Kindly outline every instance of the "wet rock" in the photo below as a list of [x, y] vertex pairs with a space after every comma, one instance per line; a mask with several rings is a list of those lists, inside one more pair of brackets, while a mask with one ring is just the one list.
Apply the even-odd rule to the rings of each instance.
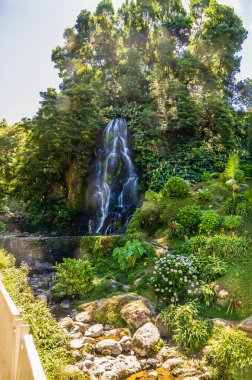
[[94, 325], [88, 328], [85, 333], [85, 336], [89, 337], [96, 338], [101, 336], [103, 332], [103, 325], [101, 324], [97, 324], [95, 325]]
[[105, 339], [97, 343], [96, 348], [96, 350], [97, 352], [105, 355], [105, 351], [110, 355], [118, 355], [122, 353], [122, 347], [120, 343], [112, 339]]
[[135, 333], [133, 337], [133, 349], [138, 355], [143, 356], [147, 356], [151, 354], [155, 345], [157, 344], [160, 338], [160, 336], [159, 332], [157, 328], [153, 323], [149, 322], [144, 325], [138, 329]]
[[137, 300], [129, 303], [122, 308], [120, 313], [122, 317], [129, 327], [134, 328], [138, 328], [147, 323], [151, 321], [152, 311], [148, 308], [147, 308], [143, 301], [139, 300]]

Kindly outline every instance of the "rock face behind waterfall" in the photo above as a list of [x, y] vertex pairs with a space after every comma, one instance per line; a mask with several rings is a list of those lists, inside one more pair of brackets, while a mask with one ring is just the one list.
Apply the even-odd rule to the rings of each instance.
[[93, 169], [93, 173], [91, 177], [88, 192], [88, 204], [91, 217], [90, 221], [92, 233], [101, 234], [112, 234], [118, 232], [123, 232], [127, 224], [129, 218], [132, 214], [137, 204], [137, 183], [138, 177], [135, 171], [128, 142], [128, 133], [126, 120], [122, 118], [117, 118], [108, 123], [102, 135], [100, 146], [98, 147], [96, 160]]

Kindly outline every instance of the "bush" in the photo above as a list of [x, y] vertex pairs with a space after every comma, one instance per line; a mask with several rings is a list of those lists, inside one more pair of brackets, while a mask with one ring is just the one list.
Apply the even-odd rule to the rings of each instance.
[[198, 197], [199, 201], [204, 202], [208, 202], [212, 201], [214, 197], [214, 193], [210, 190], [206, 189], [204, 189], [200, 191], [200, 188], [197, 193], [197, 199]]
[[185, 248], [188, 254], [200, 254], [204, 253], [208, 255], [212, 255], [229, 260], [245, 258], [251, 251], [251, 240], [244, 237], [238, 236], [216, 235], [211, 237], [207, 237], [200, 235], [190, 239], [188, 243]]
[[204, 320], [200, 318], [199, 313], [199, 306], [194, 302], [189, 302], [185, 304], [175, 307], [170, 306], [162, 312], [163, 321], [169, 332], [173, 334], [173, 338], [179, 346], [187, 352], [191, 353], [200, 349], [206, 344], [210, 336], [212, 327], [212, 323]]
[[185, 228], [185, 230], [191, 233], [196, 230], [201, 220], [201, 216], [202, 212], [198, 206], [191, 205], [189, 205], [184, 207], [178, 212], [177, 219], [180, 224]]
[[111, 254], [113, 251], [113, 249], [121, 243], [121, 237], [115, 236], [85, 236], [81, 238], [81, 245], [80, 249], [82, 258], [89, 257], [93, 259], [95, 258], [97, 259], [102, 256], [106, 256]]
[[154, 286], [156, 293], [161, 296], [162, 300], [166, 302], [176, 303], [180, 298], [184, 298], [186, 294], [191, 294], [193, 289], [198, 285], [197, 278], [197, 271], [193, 264], [191, 259], [181, 255], [174, 255], [168, 254], [163, 256], [156, 260], [155, 265], [155, 269], [151, 278], [151, 282]]
[[221, 217], [213, 210], [207, 210], [202, 213], [200, 226], [200, 230], [206, 232], [212, 232], [216, 231], [219, 227], [221, 223]]
[[241, 228], [243, 224], [244, 220], [241, 216], [235, 215], [228, 215], [230, 216], [226, 216], [223, 222], [223, 226], [227, 229], [229, 230], [233, 230]]
[[135, 267], [137, 260], [141, 259], [143, 255], [146, 255], [154, 253], [154, 249], [150, 244], [146, 243], [141, 243], [136, 240], [131, 241], [128, 241], [124, 247], [119, 247], [114, 249], [113, 253], [113, 257], [117, 259], [120, 267], [122, 270], [126, 271], [130, 269]]
[[227, 272], [227, 264], [217, 256], [210, 256], [208, 255], [204, 252], [201, 253], [196, 255], [192, 255], [191, 258], [193, 261], [194, 265], [197, 269], [199, 280], [204, 281], [202, 282], [210, 283], [220, 277], [226, 274]]
[[22, 265], [19, 269], [14, 266], [15, 259], [10, 255], [0, 250], [0, 260], [2, 264], [0, 269], [1, 273], [1, 279], [15, 304], [18, 305], [22, 318], [30, 327], [30, 332], [33, 336], [36, 347], [48, 380], [61, 379], [62, 368], [68, 364], [72, 363], [74, 359], [68, 345], [69, 339], [63, 332], [56, 321], [52, 316], [45, 302], [38, 301], [34, 296], [28, 284], [28, 269], [27, 265]]
[[177, 198], [186, 198], [189, 194], [190, 188], [186, 181], [181, 178], [177, 177], [171, 177], [166, 183], [164, 186], [164, 190], [163, 191], [166, 196], [169, 196]]
[[246, 370], [250, 369], [250, 373], [252, 373], [252, 339], [247, 338], [246, 334], [240, 331], [236, 330], [223, 330], [220, 335], [218, 334], [217, 338], [214, 343], [210, 347], [208, 354], [209, 360], [217, 369], [219, 375], [221, 379], [245, 379]]
[[241, 195], [234, 199], [227, 199], [224, 203], [223, 209], [226, 214], [229, 215], [235, 215], [246, 216], [248, 215], [248, 211], [249, 205], [246, 198], [242, 195]]
[[244, 164], [242, 165], [241, 166], [241, 170], [244, 172], [245, 176], [245, 177], [249, 177], [252, 178], [252, 164]]
[[0, 233], [4, 233], [6, 230], [6, 226], [5, 225], [1, 220], [0, 223]]
[[56, 282], [52, 289], [55, 295], [59, 297], [69, 296], [73, 298], [77, 296], [82, 297], [86, 296], [88, 292], [92, 289], [93, 271], [89, 262], [90, 261], [79, 260], [68, 258], [63, 258], [63, 262], [55, 265], [56, 273], [53, 278]]

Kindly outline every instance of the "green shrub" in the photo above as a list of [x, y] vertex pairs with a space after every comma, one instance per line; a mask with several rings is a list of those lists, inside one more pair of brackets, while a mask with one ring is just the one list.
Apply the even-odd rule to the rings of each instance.
[[246, 257], [251, 251], [251, 242], [249, 238], [238, 236], [216, 235], [211, 237], [207, 237], [200, 235], [191, 238], [185, 248], [188, 254], [202, 254], [203, 252], [208, 255], [214, 255], [220, 258], [223, 258], [227, 260], [240, 259]]
[[208, 202], [212, 201], [214, 197], [214, 193], [211, 190], [207, 189], [203, 189], [202, 191], [198, 190], [197, 195], [197, 199], [198, 197], [199, 201], [204, 202]]
[[155, 269], [152, 276], [150, 280], [154, 287], [156, 293], [160, 296], [162, 301], [166, 302], [176, 303], [179, 299], [184, 298], [186, 294], [191, 294], [193, 289], [198, 285], [197, 278], [197, 271], [193, 264], [193, 262], [191, 259], [181, 255], [176, 255], [168, 254], [157, 259], [155, 263]]
[[171, 198], [167, 198], [163, 205], [162, 203], [162, 212], [160, 218], [161, 223], [162, 221], [162, 225], [167, 225], [168, 223], [176, 220], [176, 217], [180, 209], [192, 203], [192, 199], [193, 198], [190, 197], [181, 199]]
[[199, 207], [194, 205], [189, 205], [184, 207], [178, 212], [177, 219], [180, 224], [185, 228], [185, 230], [191, 233], [196, 230], [199, 224], [200, 224], [201, 218], [202, 213]]
[[224, 218], [223, 225], [226, 229], [231, 230], [233, 230], [241, 228], [243, 224], [244, 220], [241, 216], [235, 215], [229, 215]]
[[248, 215], [248, 211], [249, 205], [246, 198], [242, 195], [240, 195], [235, 198], [237, 199], [230, 199], [232, 198], [227, 199], [224, 203], [223, 209], [226, 214], [229, 215], [235, 215], [246, 216]]
[[175, 329], [173, 338], [179, 346], [187, 352], [190, 353], [200, 350], [207, 342], [210, 336], [211, 325], [208, 321], [201, 319], [194, 319], [190, 318], [186, 323], [179, 325], [177, 329]]
[[216, 294], [215, 292], [212, 284], [208, 284], [204, 283], [199, 287], [199, 291], [198, 292], [200, 301], [202, 301], [204, 305], [205, 305], [208, 307], [212, 305], [216, 300]]
[[236, 330], [224, 330], [215, 338], [217, 338], [211, 346], [208, 352], [208, 356], [209, 360], [215, 367], [218, 371], [219, 378], [231, 380], [236, 379], [245, 379], [245, 375], [248, 369], [250, 369], [250, 375], [252, 372], [252, 339], [247, 338], [246, 334], [240, 331]]
[[8, 254], [0, 250], [0, 260], [2, 264], [0, 269], [1, 273], [1, 279], [12, 299], [19, 309], [24, 322], [30, 325], [30, 331], [33, 336], [36, 347], [48, 380], [61, 379], [60, 375], [64, 366], [73, 363], [74, 358], [69, 347], [69, 339], [63, 332], [56, 321], [52, 316], [45, 302], [38, 301], [34, 296], [28, 284], [28, 273], [29, 269], [26, 265], [22, 265], [19, 269], [14, 266], [15, 260], [11, 254], [8, 260]]
[[208, 232], [215, 232], [219, 227], [221, 223], [221, 217], [213, 210], [207, 210], [202, 213], [200, 226], [199, 226], [201, 231]]
[[3, 250], [0, 250], [0, 270], [12, 267], [15, 265], [15, 260], [14, 256], [10, 254]]
[[162, 208], [158, 201], [153, 200], [149, 200], [144, 202], [141, 208], [140, 221], [141, 228], [145, 230], [150, 234], [154, 234], [161, 224], [159, 219], [162, 211]]
[[190, 188], [186, 181], [179, 177], [171, 177], [166, 183], [164, 186], [164, 190], [163, 191], [166, 196], [169, 196], [177, 198], [186, 198], [189, 194]]
[[197, 269], [198, 275], [200, 280], [207, 283], [210, 283], [220, 277], [226, 274], [227, 272], [227, 264], [217, 256], [208, 255], [204, 251], [199, 254], [192, 255], [191, 258], [193, 261], [194, 265]]
[[92, 288], [93, 277], [93, 271], [89, 261], [79, 260], [68, 258], [63, 258], [63, 262], [55, 265], [56, 273], [53, 278], [56, 282], [52, 289], [54, 294], [59, 297], [69, 296], [73, 298], [77, 296], [81, 297], [85, 297]]
[[242, 165], [241, 166], [241, 170], [244, 172], [245, 176], [245, 177], [249, 177], [252, 178], [252, 164], [244, 164]]
[[106, 256], [111, 254], [116, 246], [120, 245], [121, 237], [115, 236], [85, 236], [81, 238], [80, 249], [80, 254], [81, 258], [85, 258], [88, 257], [93, 258], [97, 258], [97, 259], [102, 256]]
[[141, 259], [143, 255], [147, 255], [153, 253], [154, 249], [152, 251], [150, 244], [144, 243], [146, 244], [142, 243], [136, 240], [131, 241], [128, 241], [124, 247], [119, 247], [114, 249], [113, 253], [113, 257], [117, 259], [120, 267], [122, 270], [126, 271], [130, 269], [135, 267], [137, 260]]
[[212, 327], [212, 323], [208, 321], [204, 321], [199, 315], [199, 306], [194, 302], [189, 302], [185, 304], [175, 307], [170, 306], [162, 312], [163, 321], [168, 330], [169, 333], [173, 335], [173, 338], [180, 347], [188, 353], [192, 353], [202, 348], [207, 342], [211, 334]]
[[202, 181], [207, 182], [211, 180], [212, 178], [212, 173], [208, 172], [209, 171], [204, 171], [202, 174], [201, 179]]
[[0, 233], [4, 233], [6, 230], [6, 226], [5, 225], [1, 220], [0, 223]]

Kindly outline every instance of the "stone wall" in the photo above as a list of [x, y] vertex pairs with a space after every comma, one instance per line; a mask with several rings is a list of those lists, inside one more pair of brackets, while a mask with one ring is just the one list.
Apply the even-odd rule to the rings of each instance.
[[71, 236], [51, 237], [27, 235], [0, 235], [0, 249], [4, 249], [15, 256], [18, 264], [24, 261], [31, 266], [35, 266], [37, 262], [45, 261], [53, 264], [56, 261], [61, 261], [63, 257], [78, 257], [81, 237], [79, 236]]

